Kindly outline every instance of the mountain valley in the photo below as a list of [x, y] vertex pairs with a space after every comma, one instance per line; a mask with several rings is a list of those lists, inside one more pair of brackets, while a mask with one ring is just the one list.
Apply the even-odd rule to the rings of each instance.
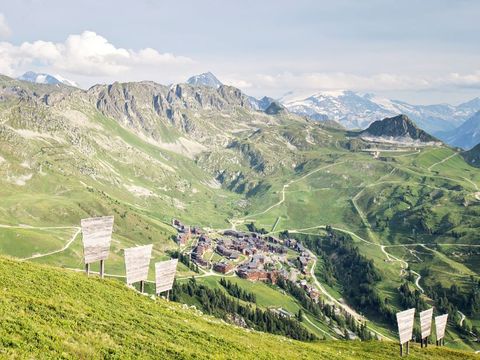
[[[120, 280], [124, 275], [123, 248], [154, 243], [153, 260], [167, 259], [172, 252], [186, 250], [178, 246], [172, 218], [203, 228], [208, 234], [221, 234], [224, 230], [249, 231], [255, 229], [267, 236], [296, 239], [316, 254], [302, 278], [321, 293], [322, 299], [338, 310], [353, 312], [375, 337], [394, 340], [397, 333], [390, 314], [414, 305], [419, 310], [428, 305], [451, 314], [445, 343], [449, 347], [470, 352], [479, 350], [480, 306], [480, 246], [476, 229], [480, 226], [480, 172], [474, 152], [464, 153], [441, 142], [397, 103], [395, 108], [366, 110], [364, 117], [327, 117], [347, 126], [348, 130], [309, 111], [294, 103], [279, 103], [269, 98], [254, 101], [237, 88], [221, 84], [208, 76], [206, 85], [197, 78], [183, 84], [161, 85], [151, 81], [97, 85], [85, 90], [61, 84], [39, 84], [1, 76], [0, 81], [0, 249], [1, 255], [77, 271], [83, 268], [80, 219], [92, 216], [115, 215], [115, 223], [111, 253], [106, 265], [107, 275]], [[301, 326], [319, 339], [346, 339], [347, 317], [317, 316], [295, 296], [274, 284], [244, 280], [234, 276], [228, 279], [256, 296], [258, 306], [264, 310], [281, 306], [291, 313], [304, 312]], [[372, 271], [363, 272], [365, 293], [353, 293], [340, 260], [347, 254]], [[205, 268], [198, 273], [180, 262], [177, 281], [185, 285], [193, 275], [207, 288], [220, 289], [220, 274]], [[466, 106], [449, 110], [450, 128], [472, 110]], [[186, 303], [202, 308], [197, 298], [182, 295]], [[119, 292], [116, 282], [109, 281], [106, 291]], [[22, 271], [28, 268], [47, 269], [36, 264], [22, 264]], [[264, 335], [266, 345], [281, 340]], [[343, 93], [341, 100], [355, 95]], [[366, 130], [351, 130], [362, 125]], [[294, 341], [291, 352], [299, 345]]]

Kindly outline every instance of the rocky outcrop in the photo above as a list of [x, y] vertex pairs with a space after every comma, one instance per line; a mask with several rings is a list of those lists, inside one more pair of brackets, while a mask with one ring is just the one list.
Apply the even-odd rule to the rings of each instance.
[[439, 141], [437, 139], [419, 128], [405, 115], [399, 115], [394, 117], [388, 118], [378, 121], [373, 122], [368, 128], [360, 133], [362, 138], [372, 138], [370, 137], [396, 140], [401, 141], [407, 141], [411, 140], [417, 142], [422, 142], [426, 143]]

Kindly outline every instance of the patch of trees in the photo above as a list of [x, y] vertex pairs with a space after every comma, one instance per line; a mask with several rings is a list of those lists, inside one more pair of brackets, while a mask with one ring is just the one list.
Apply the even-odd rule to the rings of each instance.
[[470, 285], [467, 292], [462, 292], [456, 284], [451, 285], [450, 288], [444, 288], [440, 282], [432, 286], [427, 286], [425, 290], [429, 296], [435, 301], [435, 305], [439, 312], [447, 312], [453, 314], [460, 310], [467, 316], [474, 317], [480, 315], [480, 281], [471, 276], [470, 281]]
[[327, 235], [301, 235], [297, 238], [302, 241], [306, 247], [310, 249], [322, 258], [324, 267], [321, 274], [324, 280], [327, 284], [332, 285], [337, 282], [343, 287], [343, 293], [350, 303], [360, 310], [381, 315], [390, 324], [395, 324], [395, 312], [387, 306], [384, 299], [380, 297], [375, 287], [377, 283], [381, 280], [381, 275], [375, 267], [373, 261], [360, 254], [358, 249], [349, 235], [334, 230], [331, 226], [326, 226]]
[[[341, 315], [334, 306], [326, 304], [322, 301], [317, 303], [311, 299], [304, 289], [300, 287], [295, 283], [287, 279], [280, 277], [277, 281], [276, 285], [294, 297], [301, 305], [305, 309], [316, 317], [326, 319], [328, 318], [337, 323], [340, 328], [347, 328], [359, 336], [360, 340], [370, 340], [374, 338], [371, 333], [367, 328], [365, 323], [359, 324], [355, 320], [351, 315], [345, 312]], [[299, 313], [296, 318], [300, 319], [300, 313], [303, 317], [303, 312]]]
[[178, 251], [170, 251], [170, 256], [177, 259], [191, 270], [197, 273], [199, 273], [199, 269], [198, 265], [191, 261], [189, 255], [184, 254]]
[[253, 303], [256, 303], [256, 296], [255, 294], [242, 289], [239, 285], [223, 278], [220, 278], [220, 283], [226, 290], [230, 295], [239, 299], [242, 300]]
[[261, 234], [266, 234], [267, 232], [268, 231], [264, 228], [257, 228], [253, 221], [250, 223], [246, 225], [248, 230], [251, 232], [255, 232]]
[[416, 288], [413, 292], [410, 288], [407, 282], [404, 282], [399, 288], [399, 292], [400, 302], [403, 308], [407, 309], [414, 308], [418, 311], [426, 310], [427, 306], [425, 302], [421, 297], [420, 293]]
[[226, 320], [232, 315], [237, 315], [243, 318], [248, 327], [261, 331], [286, 336], [297, 340], [306, 341], [311, 341], [317, 338], [302, 326], [299, 321], [294, 318], [283, 317], [267, 310], [263, 310], [258, 307], [251, 304], [244, 305], [240, 303], [238, 299], [233, 299], [221, 289], [212, 289], [207, 286], [197, 283], [193, 277], [187, 283], [181, 284], [175, 282], [172, 291], [172, 300], [177, 302], [190, 299], [195, 303], [199, 304], [204, 312]]

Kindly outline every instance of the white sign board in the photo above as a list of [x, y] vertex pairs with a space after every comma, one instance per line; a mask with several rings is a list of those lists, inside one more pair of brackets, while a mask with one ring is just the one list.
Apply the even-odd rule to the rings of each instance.
[[168, 290], [172, 289], [177, 267], [178, 259], [167, 260], [169, 261], [158, 262], [155, 264], [156, 282], [156, 293], [158, 294]]
[[130, 248], [124, 250], [125, 257], [125, 261], [127, 284], [131, 285], [136, 282], [143, 281], [147, 280], [152, 249], [154, 245], [148, 245]]
[[84, 255], [85, 265], [96, 261], [107, 259], [109, 252], [113, 228], [114, 218], [113, 216], [108, 216], [104, 217], [81, 219], [81, 224], [84, 248]]
[[420, 318], [421, 334], [421, 338], [423, 339], [431, 335], [431, 327], [433, 311], [433, 308], [430, 308], [430, 309], [420, 312]]
[[448, 314], [444, 314], [444, 315], [437, 316], [435, 317], [436, 335], [437, 340], [439, 340], [443, 338], [445, 334], [445, 331], [447, 323], [448, 318]]
[[412, 339], [413, 328], [414, 324], [415, 310], [414, 308], [407, 310], [403, 311], [396, 314], [399, 334], [400, 344], [404, 344]]

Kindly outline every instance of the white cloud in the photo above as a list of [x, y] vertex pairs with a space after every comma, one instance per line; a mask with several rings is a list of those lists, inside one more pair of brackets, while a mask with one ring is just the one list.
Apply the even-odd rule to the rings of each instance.
[[332, 73], [312, 73], [294, 74], [286, 72], [272, 76], [273, 75], [258, 74], [255, 83], [259, 86], [274, 88], [313, 90], [336, 90], [345, 89], [360, 90], [371, 89], [382, 90], [414, 88], [423, 88], [430, 83], [425, 79], [384, 73], [365, 76], [340, 72]]
[[25, 42], [18, 46], [5, 42], [0, 43], [0, 71], [9, 75], [26, 68], [31, 65], [48, 67], [54, 71], [63, 72], [84, 76], [114, 76], [141, 67], [149, 67], [184, 64], [192, 63], [191, 59], [182, 56], [178, 56], [168, 53], [161, 53], [154, 49], [150, 48], [141, 49], [137, 51], [131, 49], [117, 48], [105, 38], [91, 31], [85, 31], [80, 34], [69, 35], [63, 43], [56, 43], [45, 41]]
[[11, 35], [11, 31], [10, 27], [9, 27], [5, 17], [1, 12], [0, 14], [0, 38], [6, 38], [10, 36]]
[[452, 73], [447, 76], [443, 81], [447, 84], [453, 84], [459, 87], [476, 88], [480, 88], [480, 69], [470, 74], [466, 74]]
[[233, 86], [242, 89], [247, 89], [252, 87], [254, 85], [250, 82], [245, 80], [233, 78], [225, 78], [222, 82], [227, 85]]
[[[406, 91], [435, 90], [449, 88], [480, 88], [480, 71], [476, 71], [470, 74], [459, 74], [455, 73], [437, 76], [432, 75], [426, 76], [417, 76], [387, 73], [381, 73], [369, 75], [360, 75], [340, 72], [330, 73], [313, 72], [309, 73], [295, 73], [285, 72], [274, 75], [268, 74], [256, 74], [253, 79], [248, 79], [249, 88], [260, 89], [265, 93], [276, 93], [278, 96], [278, 90], [300, 92], [313, 92], [322, 90], [343, 90], [366, 91]], [[244, 88], [242, 84], [238, 84], [239, 87]]]

